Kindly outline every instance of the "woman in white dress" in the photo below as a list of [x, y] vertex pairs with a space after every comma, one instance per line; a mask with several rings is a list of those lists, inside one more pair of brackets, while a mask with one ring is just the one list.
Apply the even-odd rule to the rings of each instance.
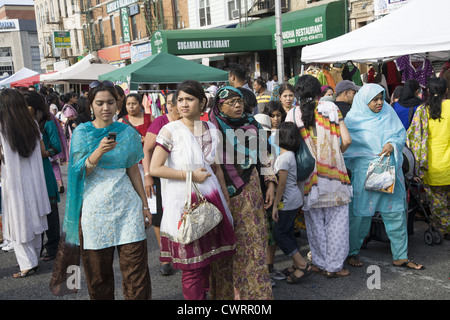
[[[209, 288], [210, 263], [214, 261], [233, 255], [235, 251], [235, 235], [233, 230], [231, 213], [227, 204], [229, 200], [221, 167], [215, 161], [219, 138], [216, 128], [213, 123], [200, 121], [200, 117], [207, 100], [201, 84], [192, 80], [188, 80], [181, 83], [176, 94], [177, 106], [182, 118], [167, 124], [161, 129], [156, 139], [156, 146], [150, 164], [150, 173], [152, 177], [161, 177], [162, 201], [164, 212], [161, 223], [161, 251], [160, 262], [172, 262], [174, 268], [182, 270], [182, 282], [183, 294], [186, 300], [198, 300], [205, 299]], [[179, 242], [177, 236], [179, 223], [183, 213], [186, 179], [188, 171], [192, 171], [192, 181], [196, 183], [200, 191], [209, 203], [213, 203], [222, 213], [222, 221], [210, 231], [197, 240], [186, 244]], [[197, 200], [194, 193], [191, 198], [194, 204]]]
[[0, 95], [0, 144], [2, 151], [2, 173], [1, 177], [2, 191], [2, 208], [4, 237], [12, 242], [20, 271], [14, 274], [14, 278], [23, 278], [35, 273], [38, 267], [38, 260], [42, 244], [41, 234], [47, 229], [47, 220], [46, 215], [51, 212], [43, 167], [42, 158], [46, 152], [37, 123], [32, 119], [22, 94], [18, 91], [6, 88]]

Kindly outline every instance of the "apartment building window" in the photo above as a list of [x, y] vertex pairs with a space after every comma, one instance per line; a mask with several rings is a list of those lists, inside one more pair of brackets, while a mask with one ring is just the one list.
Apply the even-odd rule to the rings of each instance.
[[36, 6], [35, 13], [36, 15], [37, 27], [40, 27], [41, 26], [40, 15], [40, 10], [38, 6]]
[[209, 25], [211, 24], [210, 9], [210, 1], [208, 0], [200, 0], [199, 3], [199, 12], [200, 22], [200, 26], [204, 26]]
[[54, 21], [56, 20], [55, 17], [55, 13], [53, 1], [50, 1], [50, 12], [51, 14], [50, 21]]
[[238, 0], [228, 0], [228, 4], [227, 2], [228, 8], [228, 16], [230, 20], [235, 19], [239, 17], [239, 8], [238, 4], [239, 4]]
[[100, 47], [103, 48], [105, 46], [104, 41], [104, 36], [103, 23], [102, 19], [99, 19], [98, 22], [98, 33], [100, 38], [99, 41]]
[[111, 33], [112, 45], [115, 45], [117, 43], [116, 40], [116, 34], [115, 27], [114, 16], [112, 15], [110, 15], [110, 19]]
[[131, 23], [132, 36], [132, 40], [137, 40], [139, 37], [137, 25], [136, 20], [136, 15], [134, 15], [130, 17]]
[[39, 73], [41, 72], [41, 66], [40, 55], [39, 46], [31, 46], [30, 48], [31, 58], [32, 66], [31, 64], [32, 70], [33, 70]]
[[14, 74], [14, 66], [12, 58], [12, 54], [11, 47], [0, 47], [0, 77], [2, 77], [6, 75], [4, 74], [10, 75]]

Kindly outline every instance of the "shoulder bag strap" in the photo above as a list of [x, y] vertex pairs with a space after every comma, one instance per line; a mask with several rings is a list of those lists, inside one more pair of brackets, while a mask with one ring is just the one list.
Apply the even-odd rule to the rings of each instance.
[[123, 123], [124, 121], [127, 125], [131, 126], [135, 131], [136, 129], [136, 133], [137, 131], [138, 133], [141, 137], [141, 134], [133, 124], [131, 124], [131, 122], [125, 117], [121, 118], [123, 119]]

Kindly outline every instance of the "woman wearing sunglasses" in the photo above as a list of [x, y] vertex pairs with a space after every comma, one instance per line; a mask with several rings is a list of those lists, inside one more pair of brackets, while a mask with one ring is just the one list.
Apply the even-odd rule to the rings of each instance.
[[125, 299], [151, 299], [150, 277], [148, 267], [145, 227], [151, 225], [151, 218], [138, 166], [139, 161], [144, 157], [140, 137], [134, 129], [123, 123], [113, 121], [117, 106], [117, 94], [112, 83], [107, 81], [91, 83], [88, 98], [94, 120], [79, 125], [73, 133], [68, 172], [68, 190], [66, 202], [66, 213], [63, 224], [62, 240], [55, 265], [50, 287], [54, 294], [62, 294], [64, 290], [74, 288], [66, 288], [67, 267], [77, 264], [80, 258], [76, 255], [80, 253], [91, 299], [114, 299], [114, 279], [112, 262], [116, 247], [123, 278], [123, 291]]

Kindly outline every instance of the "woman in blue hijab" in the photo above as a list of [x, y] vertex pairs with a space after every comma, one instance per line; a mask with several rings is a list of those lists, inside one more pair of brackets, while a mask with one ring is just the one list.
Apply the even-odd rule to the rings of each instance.
[[[352, 143], [348, 150], [343, 154], [347, 168], [351, 170], [351, 181], [353, 188], [353, 198], [349, 207], [350, 229], [350, 248], [347, 262], [353, 266], [363, 266], [358, 256], [362, 244], [370, 229], [372, 218], [375, 212], [379, 212], [384, 222], [387, 234], [390, 240], [394, 266], [401, 266], [414, 269], [423, 269], [424, 267], [408, 259], [408, 239], [406, 217], [406, 192], [402, 168], [403, 159], [402, 152], [406, 139], [406, 132], [404, 126], [391, 106], [385, 100], [385, 90], [378, 84], [366, 84], [356, 94], [351, 108], [345, 119], [345, 123], [351, 136]], [[396, 179], [393, 194], [365, 190], [364, 186], [367, 170], [370, 162], [376, 162], [382, 154], [389, 157], [391, 165], [395, 165]]]

